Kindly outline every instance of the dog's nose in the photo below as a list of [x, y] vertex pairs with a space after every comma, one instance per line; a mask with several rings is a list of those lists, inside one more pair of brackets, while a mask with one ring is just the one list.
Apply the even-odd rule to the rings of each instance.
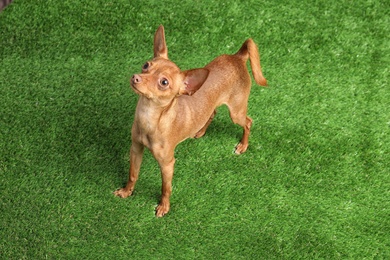
[[131, 78], [132, 83], [138, 83], [142, 82], [142, 80], [141, 76], [140, 76], [136, 74], [134, 76], [133, 74], [132, 80]]

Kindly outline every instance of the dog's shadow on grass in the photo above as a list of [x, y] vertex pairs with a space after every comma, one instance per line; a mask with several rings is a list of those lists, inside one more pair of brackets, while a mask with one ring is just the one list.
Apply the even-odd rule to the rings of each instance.
[[57, 128], [60, 131], [56, 138], [56, 143], [63, 147], [60, 151], [65, 160], [72, 175], [82, 175], [97, 186], [107, 186], [107, 183], [117, 186], [113, 191], [121, 185], [123, 180], [127, 177], [129, 158], [129, 150], [131, 142], [131, 127], [136, 101], [130, 100], [130, 105], [123, 106], [124, 100], [113, 100], [107, 98], [104, 100], [95, 100], [78, 102], [73, 101], [62, 110], [56, 117]]
[[[242, 136], [243, 132], [242, 127], [236, 124], [234, 124], [228, 115], [228, 112], [224, 111], [220, 112], [218, 112], [218, 113], [208, 128], [205, 134], [205, 137], [214, 141], [219, 141], [223, 143], [229, 141], [233, 138], [237, 139], [237, 143], [239, 142]], [[200, 139], [203, 138], [202, 136]]]

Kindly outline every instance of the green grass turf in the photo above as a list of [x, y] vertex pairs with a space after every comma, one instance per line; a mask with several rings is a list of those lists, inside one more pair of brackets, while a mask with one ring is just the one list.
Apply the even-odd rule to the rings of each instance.
[[[324, 259], [389, 259], [390, 117], [389, 66], [390, 62], [389, 1], [324, 1], [230, 1], [137, 1], [94, 1], [15, 0], [0, 15], [0, 259]], [[219, 54], [236, 52], [246, 38], [252, 37], [259, 46], [264, 73], [269, 82], [269, 88], [253, 87], [249, 102], [249, 115], [254, 119], [248, 152], [240, 156], [233, 155], [232, 151], [241, 134], [241, 129], [230, 122], [227, 109], [222, 106], [204, 138], [181, 143], [176, 150], [176, 164], [171, 212], [161, 220], [154, 217], [154, 208], [158, 201], [161, 183], [157, 164], [149, 152], [145, 153], [140, 177], [134, 196], [124, 200], [114, 197], [112, 192], [127, 181], [130, 132], [137, 97], [129, 88], [129, 79], [152, 54], [152, 36], [159, 24], [164, 24], [171, 59], [183, 69], [203, 66]]]

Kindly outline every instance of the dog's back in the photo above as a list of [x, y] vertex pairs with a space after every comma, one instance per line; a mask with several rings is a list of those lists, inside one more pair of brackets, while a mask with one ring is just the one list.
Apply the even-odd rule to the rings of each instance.
[[195, 95], [206, 97], [216, 100], [218, 105], [230, 103], [228, 102], [238, 94], [238, 96], [249, 96], [251, 84], [251, 80], [248, 69], [246, 64], [249, 58], [252, 71], [252, 73], [257, 84], [262, 86], [266, 86], [267, 82], [261, 71], [260, 59], [256, 44], [254, 43], [252, 39], [247, 39], [236, 54], [230, 55], [225, 54], [217, 57], [207, 65], [204, 67], [210, 71], [207, 79]]

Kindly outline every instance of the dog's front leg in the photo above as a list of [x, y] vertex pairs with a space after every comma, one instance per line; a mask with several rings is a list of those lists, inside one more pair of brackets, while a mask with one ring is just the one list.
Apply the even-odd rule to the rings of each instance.
[[131, 146], [130, 153], [130, 161], [129, 178], [126, 186], [125, 187], [114, 192], [115, 195], [122, 198], [125, 198], [129, 196], [133, 193], [136, 182], [138, 179], [138, 177], [142, 160], [144, 147], [142, 144], [137, 143], [133, 141]]
[[170, 198], [172, 191], [172, 182], [174, 170], [175, 159], [172, 155], [172, 157], [165, 158], [160, 160], [158, 160], [160, 167], [161, 171], [162, 183], [162, 193], [160, 202], [156, 209], [156, 216], [158, 217], [162, 217], [169, 212], [170, 208]]

